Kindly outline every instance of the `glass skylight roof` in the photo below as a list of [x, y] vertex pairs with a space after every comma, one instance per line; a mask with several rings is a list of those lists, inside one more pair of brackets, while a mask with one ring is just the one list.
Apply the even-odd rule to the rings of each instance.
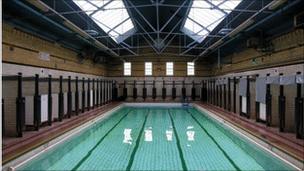
[[193, 39], [198, 42], [201, 43], [216, 26], [235, 8], [242, 0], [193, 0], [193, 3], [191, 7], [183, 28], [182, 27], [182, 31], [188, 35]]
[[135, 32], [133, 23], [128, 13], [122, 0], [73, 0], [73, 2], [79, 6], [82, 10], [94, 20], [96, 24], [108, 34], [115, 42], [119, 43], [123, 41], [127, 37]]

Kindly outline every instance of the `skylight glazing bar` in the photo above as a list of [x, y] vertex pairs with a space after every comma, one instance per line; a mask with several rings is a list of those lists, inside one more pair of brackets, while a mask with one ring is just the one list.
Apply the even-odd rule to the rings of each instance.
[[[87, 15], [93, 19], [97, 25], [109, 35], [111, 35], [111, 37], [115, 42], [120, 43], [130, 35], [130, 33], [135, 33], [135, 30], [134, 25], [130, 17], [122, 0], [89, 0], [91, 1], [85, 0], [73, 0], [73, 2], [77, 5], [84, 11], [93, 11], [91, 12], [86, 12]], [[119, 8], [121, 9], [111, 10], [107, 10], [107, 8]]]
[[[223, 19], [221, 18], [219, 18], [219, 19], [210, 24], [205, 28], [207, 28], [218, 22], [219, 22]], [[202, 31], [206, 29], [204, 28], [199, 31], [194, 34], [197, 34]], [[210, 30], [209, 32], [211, 32]]]
[[[107, 32], [108, 35], [110, 31], [111, 32], [113, 29], [115, 31], [116, 28], [131, 18], [128, 18], [124, 20], [123, 21], [112, 28]], [[116, 32], [119, 34], [121, 33]]]
[[85, 0], [85, 1], [93, 6], [95, 6], [97, 8], [99, 7], [97, 6], [89, 0]]
[[196, 42], [201, 43], [217, 26], [231, 11], [227, 11], [227, 8], [233, 9], [242, 1], [240, 0], [232, 0], [234, 1], [220, 0], [213, 1], [207, 0], [193, 0], [190, 10], [188, 14], [182, 30], [184, 33], [196, 41]]
[[102, 6], [100, 7], [96, 7], [99, 9], [95, 11], [91, 14], [89, 15], [91, 16], [95, 14], [97, 12], [103, 9], [104, 9], [105, 5], [106, 6], [114, 0], [111, 0], [107, 2]]
[[223, 10], [224, 9], [222, 9], [218, 7], [220, 6], [216, 5], [210, 1], [208, 0], [205, 1], [215, 8], [222, 12], [226, 15], [228, 15], [228, 13]]
[[209, 30], [208, 29], [208, 28], [202, 25], [195, 20], [189, 17], [188, 19], [189, 19], [195, 23], [203, 28], [203, 29], [197, 32], [197, 33], [193, 33], [196, 34], [200, 32], [203, 30], [205, 30], [209, 32], [211, 31]]

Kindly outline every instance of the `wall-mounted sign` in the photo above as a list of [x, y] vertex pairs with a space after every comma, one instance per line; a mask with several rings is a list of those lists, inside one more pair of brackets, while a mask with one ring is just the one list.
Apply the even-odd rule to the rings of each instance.
[[50, 61], [50, 54], [46, 52], [39, 52], [39, 59], [46, 61]]

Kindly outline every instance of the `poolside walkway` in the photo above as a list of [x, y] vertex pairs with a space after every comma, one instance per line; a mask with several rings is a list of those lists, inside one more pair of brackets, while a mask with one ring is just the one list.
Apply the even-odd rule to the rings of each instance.
[[121, 102], [113, 102], [100, 107], [96, 107], [93, 109], [80, 114], [77, 116], [73, 116], [70, 118], [63, 119], [62, 122], [53, 122], [51, 126], [45, 126], [40, 128], [39, 131], [23, 131], [23, 137], [18, 138], [16, 137], [4, 137], [2, 141], [2, 165], [13, 159], [39, 146], [63, 134], [68, 131], [81, 125], [88, 121], [89, 121], [101, 115], [117, 106], [121, 104]]
[[217, 115], [236, 126], [242, 129], [259, 138], [264, 140], [274, 146], [287, 153], [304, 162], [304, 140], [302, 139], [297, 139], [294, 133], [280, 132], [279, 132], [278, 128], [272, 127], [268, 127], [264, 124], [256, 122], [255, 121], [255, 120], [245, 118], [235, 113], [227, 111], [222, 108], [217, 107], [212, 105], [200, 102], [196, 102], [196, 104]]

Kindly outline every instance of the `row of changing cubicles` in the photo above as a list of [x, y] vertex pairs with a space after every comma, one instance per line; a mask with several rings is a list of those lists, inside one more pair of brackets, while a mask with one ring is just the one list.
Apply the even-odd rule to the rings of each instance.
[[[70, 118], [100, 106], [107, 104], [113, 100], [113, 96], [117, 98], [117, 89], [113, 91], [113, 80], [94, 78], [83, 78], [79, 79], [76, 76], [73, 80], [69, 75], [66, 79], [61, 76], [58, 78], [54, 78], [50, 75], [47, 77], [41, 77], [37, 74], [33, 77], [23, 77], [21, 72], [16, 76], [3, 76], [4, 82], [14, 81], [17, 86], [15, 101], [16, 114], [15, 121], [9, 120], [10, 109], [4, 109], [10, 107], [8, 98], [4, 97], [2, 99], [2, 132], [5, 137], [6, 129], [12, 124], [9, 122], [14, 122], [17, 137], [22, 137], [24, 131], [30, 130], [34, 130], [38, 131], [40, 127], [47, 125], [51, 126], [53, 121], [61, 121], [66, 118]], [[28, 91], [32, 91], [34, 89], [32, 94], [29, 95]], [[52, 91], [56, 89], [56, 91]]]
[[[304, 139], [304, 114], [303, 110], [304, 106], [303, 101], [303, 94], [302, 90], [304, 86], [304, 76], [299, 72], [295, 75], [291, 75], [283, 76], [283, 74], [276, 76], [271, 76], [268, 73], [266, 77], [259, 77], [259, 75], [247, 76], [230, 78], [210, 79], [206, 81], [207, 97], [207, 102], [211, 104], [232, 112], [237, 114], [237, 106], [239, 107], [238, 111], [240, 115], [248, 118], [252, 117], [251, 104], [252, 106], [251, 100], [252, 92], [254, 92], [255, 100], [255, 118], [256, 122], [260, 122], [265, 124], [268, 126], [272, 126], [273, 113], [272, 111], [273, 107], [277, 108], [278, 116], [278, 128], [280, 132], [285, 132], [286, 124], [286, 117], [293, 117], [294, 132], [295, 132], [297, 138]], [[287, 98], [283, 88], [296, 88], [294, 98]], [[279, 85], [279, 95], [276, 97], [272, 96], [271, 86]], [[294, 106], [291, 107], [293, 113], [287, 113], [287, 109], [286, 107], [288, 102], [285, 100], [294, 100]], [[251, 90], [253, 86], [251, 86], [252, 82], [255, 82], [255, 90]], [[277, 106], [274, 106], [273, 102], [275, 98], [277, 99]]]
[[[286, 98], [284, 94], [284, 85], [296, 84], [296, 91], [294, 111], [295, 125], [295, 131], [298, 138], [304, 138], [303, 117], [303, 99], [301, 90], [304, 80], [303, 75], [300, 74], [286, 77], [269, 77], [253, 77], [249, 76], [229, 78], [206, 78], [199, 81], [186, 82], [184, 81], [162, 81], [156, 85], [156, 81], [140, 81], [136, 80], [132, 81], [125, 81], [118, 83], [117, 81], [97, 78], [82, 78], [82, 79], [67, 77], [52, 78], [51, 76], [40, 78], [38, 74], [33, 77], [23, 77], [20, 72], [18, 76], [3, 77], [4, 80], [16, 79], [17, 83], [16, 112], [16, 133], [18, 137], [22, 137], [22, 132], [30, 126], [35, 130], [39, 130], [39, 127], [44, 124], [51, 125], [53, 121], [61, 121], [65, 118], [70, 118], [70, 117], [117, 100], [123, 101], [131, 97], [134, 101], [138, 98], [145, 100], [150, 96], [154, 101], [158, 98], [172, 100], [179, 98], [183, 102], [199, 100], [222, 108], [232, 112], [237, 113], [237, 106], [240, 107], [238, 111], [240, 115], [249, 118], [251, 113], [250, 107], [251, 103], [250, 83], [253, 78], [255, 82], [255, 99], [256, 121], [265, 123], [267, 126], [271, 126], [272, 105], [271, 84], [280, 84], [278, 100], [279, 130], [284, 133], [286, 112]], [[22, 82], [32, 81], [34, 84], [28, 87], [34, 88], [34, 92], [32, 96], [23, 96], [24, 87]], [[5, 113], [3, 109], [2, 131], [5, 133]], [[138, 89], [139, 85], [142, 87], [141, 98], [138, 96]], [[5, 97], [2, 101], [2, 108], [5, 109]], [[55, 86], [58, 88], [56, 92], [52, 92]], [[42, 93], [38, 89], [48, 89]]]
[[[122, 96], [118, 97], [120, 98], [118, 99], [125, 100], [130, 97], [135, 101], [137, 100], [135, 99], [141, 98], [145, 101], [149, 97], [155, 100], [160, 97], [163, 100], [174, 100], [178, 98], [183, 102], [188, 102], [189, 100], [188, 98], [189, 92], [187, 92], [187, 87], [191, 85], [191, 90], [190, 96], [192, 101], [197, 100], [198, 100], [197, 96], [198, 97], [203, 101], [206, 101], [206, 93], [207, 91], [205, 82], [203, 81], [200, 83], [196, 83], [193, 81], [190, 83], [184, 81], [154, 81], [156, 80], [150, 81], [138, 81], [134, 80], [133, 82], [129, 82], [125, 81], [121, 84], [120, 84], [123, 89], [122, 90]], [[197, 86], [198, 86], [201, 85], [201, 90], [197, 90]], [[130, 85], [132, 90], [130, 95], [130, 93], [128, 86], [130, 88]], [[142, 90], [139, 90], [138, 86], [142, 86]], [[201, 94], [198, 96], [196, 94], [200, 91]], [[155, 84], [158, 83], [161, 82], [161, 86]], [[158, 89], [161, 89], [161, 93], [158, 92]], [[139, 96], [139, 92], [141, 92], [141, 97]], [[179, 91], [178, 87], [181, 87]], [[172, 89], [168, 88], [167, 87], [172, 87], [170, 88]]]

